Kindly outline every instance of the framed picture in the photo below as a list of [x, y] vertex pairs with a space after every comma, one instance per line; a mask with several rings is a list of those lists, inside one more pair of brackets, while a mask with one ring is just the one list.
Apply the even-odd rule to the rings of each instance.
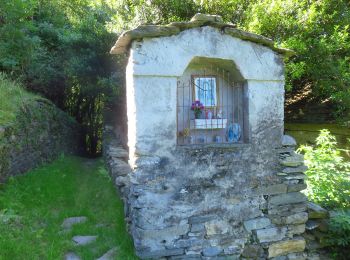
[[193, 92], [194, 100], [198, 100], [206, 107], [214, 107], [218, 105], [217, 102], [217, 80], [215, 76], [192, 76], [194, 94]]

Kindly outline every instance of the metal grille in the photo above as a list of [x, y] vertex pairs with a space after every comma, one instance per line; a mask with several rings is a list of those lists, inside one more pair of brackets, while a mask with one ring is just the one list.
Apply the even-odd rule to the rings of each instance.
[[182, 78], [178, 80], [177, 91], [177, 141], [178, 145], [206, 144], [217, 143], [242, 143], [244, 139], [243, 132], [244, 134], [243, 123], [244, 119], [243, 88], [243, 83], [235, 82], [229, 72], [221, 69], [211, 70], [205, 71], [190, 75], [190, 79]]

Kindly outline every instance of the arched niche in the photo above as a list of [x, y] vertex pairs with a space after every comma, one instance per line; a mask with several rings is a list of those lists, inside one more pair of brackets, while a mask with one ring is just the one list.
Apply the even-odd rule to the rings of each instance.
[[[202, 57], [194, 57], [178, 79], [177, 84], [177, 145], [224, 143], [243, 143], [248, 141], [247, 124], [247, 108], [245, 104], [245, 80], [233, 61], [226, 59]], [[235, 130], [239, 135], [233, 139], [228, 136], [228, 132], [231, 127], [240, 128]], [[194, 107], [200, 103], [201, 109], [196, 114]]]

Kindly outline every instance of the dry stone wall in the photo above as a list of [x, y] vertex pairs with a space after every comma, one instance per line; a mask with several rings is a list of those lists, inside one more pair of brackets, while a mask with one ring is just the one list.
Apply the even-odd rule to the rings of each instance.
[[3, 182], [11, 176], [17, 175], [25, 172], [39, 165], [44, 162], [47, 162], [55, 158], [62, 153], [79, 153], [80, 141], [80, 126], [75, 120], [59, 109], [47, 100], [41, 98], [24, 104], [17, 115], [16, 119], [12, 124], [4, 126], [0, 126], [0, 182]]
[[137, 168], [131, 169], [127, 162], [127, 152], [117, 140], [109, 138], [105, 145], [105, 156], [110, 173], [124, 200], [126, 217], [130, 233], [133, 237], [137, 255], [143, 259], [277, 259], [306, 259], [305, 248], [305, 240], [302, 235], [305, 231], [305, 224], [308, 219], [305, 195], [299, 192], [306, 188], [303, 161], [303, 157], [294, 152], [295, 140], [284, 135], [281, 146], [267, 148], [267, 144], [262, 143], [258, 146], [249, 144], [238, 145], [218, 146], [177, 147], [174, 158], [152, 156], [141, 156], [136, 160]]

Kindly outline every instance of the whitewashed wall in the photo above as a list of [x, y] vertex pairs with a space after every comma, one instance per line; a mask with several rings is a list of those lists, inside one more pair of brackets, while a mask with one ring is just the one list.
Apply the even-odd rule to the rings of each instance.
[[[246, 90], [249, 112], [249, 131], [252, 135], [251, 142], [257, 142], [264, 136], [259, 136], [259, 128], [271, 125], [268, 121], [272, 122], [275, 129], [274, 134], [282, 135], [283, 127], [283, 109], [284, 75], [282, 59], [279, 55], [268, 48], [251, 42], [238, 39], [222, 33], [217, 29], [210, 27], [203, 27], [183, 31], [175, 36], [144, 39], [140, 42], [134, 41], [131, 47], [129, 61], [127, 67], [127, 93], [129, 150], [131, 163], [140, 155], [170, 156], [176, 145], [176, 91], [178, 78], [182, 76], [189, 63], [196, 57], [219, 58], [233, 61], [239, 71], [246, 82]], [[280, 136], [276, 136], [275, 140], [280, 140]]]

